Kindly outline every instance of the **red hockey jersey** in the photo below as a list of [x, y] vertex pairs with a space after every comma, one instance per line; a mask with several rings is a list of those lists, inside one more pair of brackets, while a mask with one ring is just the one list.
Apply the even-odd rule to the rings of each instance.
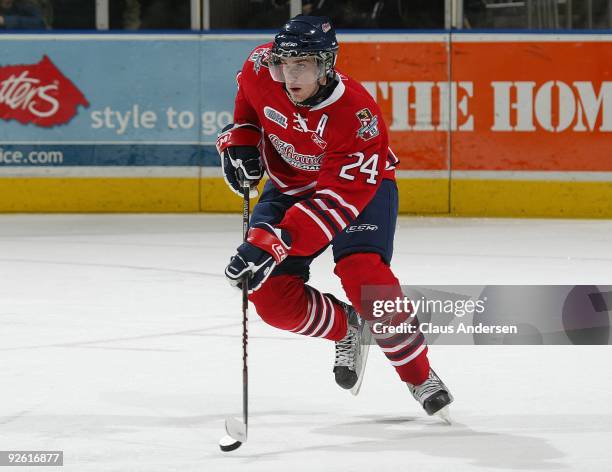
[[394, 179], [394, 168], [398, 160], [389, 149], [387, 130], [379, 107], [362, 85], [337, 71], [339, 83], [327, 99], [313, 108], [296, 106], [289, 98], [282, 83], [275, 82], [270, 75], [267, 63], [272, 42], [257, 48], [251, 53], [238, 76], [238, 91], [235, 103], [234, 118], [235, 124], [251, 124], [259, 128], [263, 135], [261, 150], [263, 163], [270, 179], [279, 191], [287, 195], [309, 197], [290, 208], [279, 226], [287, 230], [293, 239], [290, 255], [308, 256], [314, 253], [329, 243], [335, 235], [353, 221], [373, 197], [382, 179]]

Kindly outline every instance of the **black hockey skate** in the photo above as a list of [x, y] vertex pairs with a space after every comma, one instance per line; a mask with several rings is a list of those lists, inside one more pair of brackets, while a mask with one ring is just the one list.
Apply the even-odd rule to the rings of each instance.
[[415, 386], [407, 382], [407, 384], [414, 398], [421, 404], [428, 415], [436, 415], [449, 424], [451, 423], [448, 407], [453, 401], [453, 397], [446, 386], [437, 375], [434, 370], [430, 368], [428, 380], [419, 385]]
[[335, 347], [335, 359], [333, 372], [334, 372], [336, 382], [341, 388], [350, 390], [353, 395], [358, 395], [362, 382], [366, 364], [371, 340], [371, 334], [367, 325], [352, 306], [338, 300], [332, 295], [326, 294], [344, 309], [347, 314], [347, 335], [340, 341], [336, 342]]

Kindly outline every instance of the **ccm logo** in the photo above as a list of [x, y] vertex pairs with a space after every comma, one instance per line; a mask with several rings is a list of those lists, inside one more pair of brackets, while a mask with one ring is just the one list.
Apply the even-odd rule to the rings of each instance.
[[279, 244], [273, 244], [272, 247], [273, 252], [274, 250], [274, 255], [277, 262], [280, 262], [286, 258], [288, 254], [286, 249], [283, 245]]
[[362, 224], [360, 225], [355, 225], [349, 226], [346, 230], [347, 233], [357, 232], [364, 231], [375, 231], [379, 230], [377, 225], [367, 224]]

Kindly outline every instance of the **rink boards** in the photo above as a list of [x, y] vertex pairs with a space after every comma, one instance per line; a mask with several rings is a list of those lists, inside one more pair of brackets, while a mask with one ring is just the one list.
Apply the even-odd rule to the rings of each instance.
[[[402, 213], [498, 216], [612, 217], [612, 34], [397, 34], [343, 34], [338, 68], [359, 80], [378, 101], [390, 130], [391, 146], [402, 161], [398, 179]], [[3, 54], [0, 65], [0, 212], [157, 212], [240, 211], [241, 202], [224, 187], [213, 142], [220, 129], [231, 120], [236, 72], [253, 48], [269, 39], [270, 35], [146, 35], [116, 34], [58, 35], [1, 35]]]

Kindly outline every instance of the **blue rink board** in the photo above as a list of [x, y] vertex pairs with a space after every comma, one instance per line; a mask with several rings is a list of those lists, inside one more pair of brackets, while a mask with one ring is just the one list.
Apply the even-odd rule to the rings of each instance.
[[[0, 168], [15, 167], [51, 167], [74, 166], [194, 166], [211, 167], [220, 165], [219, 156], [214, 146], [210, 146], [163, 144], [106, 144], [84, 145], [22, 145], [0, 144]], [[61, 153], [61, 162], [32, 162], [27, 159], [33, 153]], [[11, 159], [15, 152], [20, 152], [22, 156], [21, 162], [17, 163], [12, 160], [6, 163], [2, 155], [10, 152]]]
[[[83, 94], [89, 102], [89, 107], [78, 106], [77, 113], [67, 124], [48, 128], [18, 122], [13, 119], [0, 119], [0, 148], [6, 151], [20, 150], [25, 153], [35, 149], [58, 150], [64, 153], [63, 165], [145, 165], [202, 166], [219, 165], [213, 144], [218, 133], [231, 120], [236, 90], [235, 77], [252, 48], [264, 41], [260, 39], [230, 40], [203, 40], [197, 34], [166, 39], [162, 36], [137, 36], [131, 35], [107, 37], [95, 35], [48, 35], [20, 38], [14, 35], [5, 38], [0, 35], [0, 67], [37, 64], [46, 54], [55, 65]], [[139, 112], [152, 111], [157, 119], [152, 129], [134, 125], [132, 116], [135, 106]], [[128, 128], [120, 130], [116, 112], [124, 118], [130, 116]], [[169, 126], [168, 115], [175, 111], [173, 127]], [[111, 111], [109, 120], [103, 120], [105, 110]], [[183, 114], [182, 128], [178, 121], [179, 113]]]

